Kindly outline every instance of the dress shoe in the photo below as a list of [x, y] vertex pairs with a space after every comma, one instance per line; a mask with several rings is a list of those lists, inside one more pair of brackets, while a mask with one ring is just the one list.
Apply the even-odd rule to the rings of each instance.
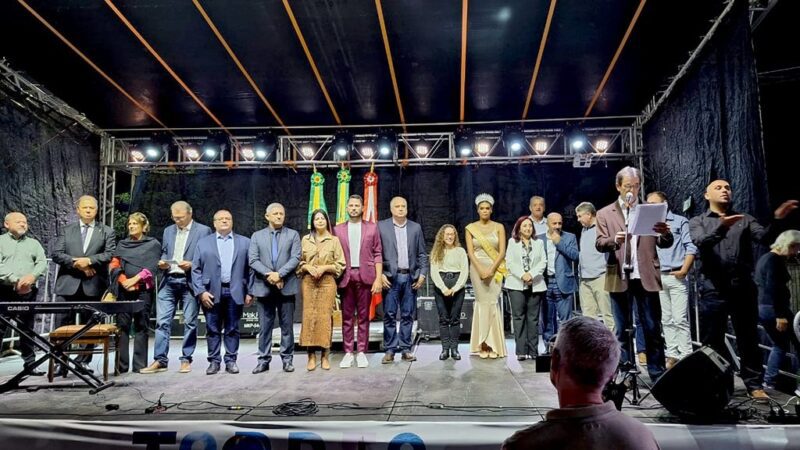
[[754, 400], [759, 401], [763, 401], [765, 402], [770, 400], [770, 398], [768, 394], [762, 389], [755, 389], [749, 392], [749, 396]]
[[208, 367], [205, 374], [210, 375], [216, 374], [219, 372], [220, 368], [220, 363], [218, 362], [211, 362]]
[[500, 356], [494, 351], [490, 351], [488, 355], [489, 358], [492, 359], [496, 359]]
[[269, 363], [265, 362], [259, 362], [255, 368], [253, 369], [252, 373], [255, 374], [261, 373], [269, 370]]
[[167, 365], [163, 364], [158, 361], [154, 361], [152, 364], [140, 370], [139, 373], [144, 374], [150, 374], [167, 371]]
[[[84, 371], [90, 374], [94, 374], [94, 370], [87, 364], [89, 363], [81, 362], [76, 364], [81, 367]], [[128, 372], [126, 371], [128, 370], [124, 371], [122, 372]]]
[[517, 360], [520, 361], [525, 361], [527, 358], [527, 356], [525, 355], [517, 355]]
[[439, 356], [439, 360], [443, 360], [442, 361], [449, 359], [450, 355], [450, 350], [448, 349], [443, 349]]
[[461, 356], [458, 350], [459, 349], [454, 348], [450, 350], [450, 356], [455, 360], [461, 360]]
[[57, 364], [54, 370], [54, 377], [67, 377], [68, 373], [68, 371], [67, 367], [61, 364]]
[[340, 368], [348, 368], [352, 367], [354, 361], [354, 357], [352, 352], [347, 352], [344, 356], [342, 360], [339, 365]]
[[178, 372], [181, 373], [190, 373], [191, 371], [191, 362], [187, 361], [182, 361]]
[[381, 361], [382, 364], [390, 364], [394, 362], [394, 353], [392, 352], [386, 352], [384, 356]]
[[291, 362], [284, 362], [283, 365], [283, 371], [286, 372], [293, 372], [296, 370]]
[[227, 373], [233, 374], [237, 374], [239, 373], [239, 369], [235, 361], [231, 361], [233, 362], [227, 362], [226, 365], [225, 369]]
[[489, 352], [485, 350], [480, 350], [479, 355], [479, 356], [481, 359], [485, 359], [488, 358], [489, 354]]
[[367, 358], [364, 352], [359, 352], [356, 357], [356, 361], [358, 369], [359, 368], [365, 368], [369, 366], [369, 363]]
[[667, 370], [668, 370], [675, 366], [679, 360], [679, 359], [672, 357], [667, 357], [665, 366]]
[[404, 361], [408, 362], [412, 362], [417, 360], [416, 355], [415, 357], [413, 353], [406, 351], [408, 352], [403, 352], [402, 355], [401, 359]]

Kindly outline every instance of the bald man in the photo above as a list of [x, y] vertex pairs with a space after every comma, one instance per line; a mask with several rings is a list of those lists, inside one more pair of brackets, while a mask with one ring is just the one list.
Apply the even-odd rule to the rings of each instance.
[[[757, 321], [758, 317], [757, 292], [753, 279], [753, 260], [752, 248], [754, 243], [770, 244], [777, 233], [779, 226], [762, 227], [752, 215], [736, 212], [732, 207], [733, 194], [729, 181], [715, 180], [708, 185], [704, 196], [710, 207], [703, 215], [692, 218], [689, 223], [691, 239], [699, 249], [700, 271], [699, 287], [700, 341], [732, 361], [724, 341], [729, 315], [737, 338], [737, 348], [741, 361], [740, 375], [752, 398], [762, 400], [770, 398], [762, 388], [763, 374], [761, 353], [758, 347]], [[784, 203], [774, 211], [774, 218], [780, 221], [799, 205], [795, 199]]]
[[[37, 283], [47, 270], [47, 264], [44, 250], [39, 242], [35, 239], [27, 236], [28, 224], [24, 214], [17, 212], [13, 212], [5, 215], [4, 226], [9, 232], [0, 237], [0, 301], [9, 302], [16, 302], [35, 301], [37, 294]], [[41, 376], [45, 373], [37, 370], [33, 364], [35, 360], [34, 345], [30, 340], [22, 337], [20, 341], [20, 350], [24, 363], [24, 367], [29, 375]], [[29, 329], [33, 329], [35, 314], [20, 314], [15, 318]], [[5, 332], [5, 326], [0, 322], [0, 340]]]
[[[57, 239], [53, 251], [52, 258], [59, 266], [55, 289], [58, 301], [99, 301], [108, 286], [107, 268], [116, 247], [115, 233], [113, 229], [96, 221], [98, 206], [96, 198], [87, 195], [80, 197], [76, 205], [79, 221], [66, 225]], [[92, 359], [92, 354], [83, 354], [74, 359], [84, 365], [85, 370], [92, 371], [87, 365]], [[59, 321], [60, 326], [71, 322], [72, 317], [64, 314]], [[87, 322], [89, 315], [81, 312], [81, 322]], [[58, 371], [63, 374], [63, 369]]]
[[574, 294], [577, 289], [577, 284], [575, 272], [575, 264], [579, 258], [579, 249], [576, 236], [563, 230], [563, 217], [558, 213], [549, 213], [547, 217], [547, 232], [537, 237], [543, 241], [546, 255], [547, 265], [545, 272], [545, 279], [547, 284], [546, 299], [542, 306], [543, 338], [547, 343], [558, 330], [559, 324], [569, 319], [572, 315], [574, 299]]

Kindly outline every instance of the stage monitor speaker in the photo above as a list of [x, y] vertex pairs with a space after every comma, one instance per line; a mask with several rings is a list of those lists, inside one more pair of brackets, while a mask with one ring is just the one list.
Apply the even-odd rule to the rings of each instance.
[[730, 393], [728, 389], [732, 372], [731, 364], [711, 348], [704, 346], [687, 356], [666, 372], [653, 386], [651, 391], [654, 397], [671, 413], [684, 418], [701, 419], [712, 418], [720, 415], [730, 400]]

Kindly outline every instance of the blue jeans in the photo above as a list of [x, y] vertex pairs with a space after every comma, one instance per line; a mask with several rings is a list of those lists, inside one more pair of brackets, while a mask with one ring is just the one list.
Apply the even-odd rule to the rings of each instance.
[[628, 362], [632, 351], [629, 347], [627, 330], [631, 328], [631, 309], [636, 305], [636, 315], [642, 325], [645, 341], [647, 361], [647, 369], [651, 379], [654, 383], [665, 371], [665, 350], [662, 330], [660, 300], [659, 293], [646, 291], [638, 279], [628, 281], [628, 292], [610, 293], [613, 314], [616, 325], [615, 334], [621, 346], [621, 363]]
[[[794, 344], [796, 349], [800, 349], [800, 343], [798, 343], [792, 329], [792, 325], [793, 315], [787, 318], [789, 321], [789, 329], [783, 332], [779, 332], [776, 327], [776, 319], [774, 307], [770, 305], [759, 305], [759, 320], [762, 326], [774, 344], [768, 358], [766, 370], [764, 376], [764, 384], [774, 386], [776, 381], [780, 367], [786, 355], [790, 348], [790, 341]], [[796, 373], [798, 369], [795, 364], [791, 368], [792, 373]]]
[[634, 323], [636, 331], [635, 336], [635, 345], [637, 353], [646, 353], [646, 347], [644, 333], [644, 329], [640, 321], [638, 312], [638, 308], [636, 303], [633, 304]]
[[188, 286], [188, 279], [167, 276], [161, 289], [158, 293], [156, 300], [157, 323], [155, 333], [154, 360], [166, 366], [168, 362], [169, 342], [171, 334], [171, 326], [179, 301], [183, 304], [184, 331], [183, 336], [181, 361], [192, 362], [192, 357], [196, 347], [197, 337], [197, 329], [199, 306], [199, 302], [192, 294]]
[[239, 325], [243, 310], [243, 306], [236, 303], [231, 296], [229, 288], [223, 288], [220, 300], [214, 304], [212, 308], [204, 310], [207, 328], [208, 362], [221, 363], [221, 345], [224, 340], [225, 352], [224, 363], [236, 362], [237, 358], [240, 338]]
[[[387, 353], [393, 353], [410, 351], [412, 340], [411, 332], [416, 310], [416, 292], [411, 287], [414, 281], [409, 274], [398, 274], [391, 281], [391, 286], [384, 300], [384, 348]], [[400, 313], [400, 325], [399, 336], [397, 330], [397, 318], [398, 308]]]
[[277, 315], [281, 331], [280, 352], [281, 358], [284, 363], [289, 363], [293, 362], [294, 345], [293, 320], [295, 305], [293, 296], [285, 296], [276, 290], [271, 290], [270, 295], [266, 297], [258, 297], [256, 302], [258, 310], [259, 322], [258, 347], [259, 361], [269, 364], [272, 358], [272, 333]]
[[554, 335], [558, 332], [559, 324], [571, 318], [573, 309], [574, 297], [574, 293], [564, 294], [558, 287], [555, 277], [550, 277], [547, 281], [546, 301], [542, 302], [543, 336], [547, 352], [547, 344]]

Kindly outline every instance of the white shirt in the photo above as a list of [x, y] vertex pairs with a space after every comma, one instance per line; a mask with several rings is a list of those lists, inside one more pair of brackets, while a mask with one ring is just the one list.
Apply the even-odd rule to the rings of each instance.
[[[93, 235], [94, 230], [97, 222], [93, 220], [92, 222], [88, 224], [88, 228], [87, 231], [86, 236], [83, 242], [83, 253], [86, 254], [88, 249], [89, 244]], [[86, 224], [80, 220], [80, 231], [83, 235], [83, 228]]]
[[[182, 229], [176, 226], [176, 236], [172, 260], [180, 262], [184, 260], [186, 245], [193, 221], [193, 220]], [[185, 273], [177, 264], [171, 264], [170, 266], [169, 273]]]
[[[631, 253], [631, 265], [633, 269], [631, 275], [631, 279], [640, 279], [640, 275], [638, 257], [638, 235], [634, 235], [629, 238], [628, 244], [630, 245]], [[623, 199], [619, 198], [618, 202], [622, 210], [625, 221], [627, 226], [628, 220], [628, 211], [629, 209]]]
[[359, 268], [360, 264], [360, 255], [361, 233], [362, 226], [360, 222], [358, 223], [348, 222], [348, 237], [349, 241], [350, 263], [350, 268]]
[[556, 246], [550, 238], [548, 234], [547, 237], [546, 253], [547, 265], [547, 275], [551, 276], [555, 275], [555, 266], [556, 250]]
[[548, 231], [547, 222], [545, 217], [538, 221], [531, 215], [530, 218], [533, 223], [534, 227], [534, 234], [538, 236], [539, 235], [544, 234]]

